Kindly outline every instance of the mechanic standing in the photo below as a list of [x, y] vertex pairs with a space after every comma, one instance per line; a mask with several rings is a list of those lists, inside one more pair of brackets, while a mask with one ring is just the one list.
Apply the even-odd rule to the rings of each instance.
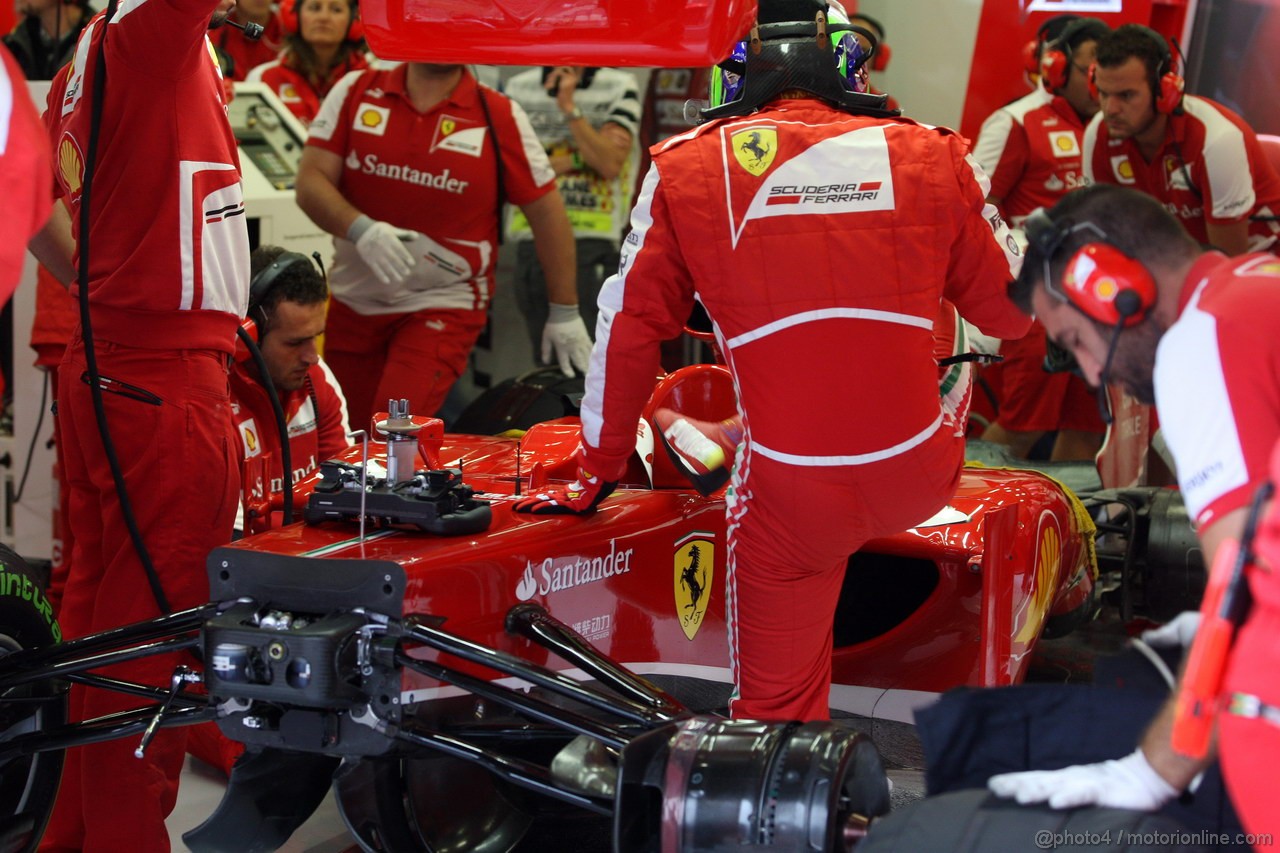
[[[1035, 91], [995, 111], [983, 124], [973, 154], [992, 180], [988, 200], [996, 206], [1015, 229], [1035, 208], [1050, 205], [1085, 182], [1081, 143], [1085, 125], [1099, 109], [1087, 83], [1098, 39], [1111, 31], [1098, 18], [1072, 18], [1048, 30], [1042, 50], [1040, 84]], [[1056, 432], [1051, 459], [1092, 459], [1101, 446], [1105, 431], [1092, 392], [1080, 377], [1068, 372], [1045, 372], [1046, 340], [1043, 325], [1033, 323], [1031, 332], [1021, 338], [1000, 343], [1002, 392], [997, 420], [988, 427], [982, 438], [1009, 446], [1013, 455], [1025, 458], [1044, 433]]]
[[1095, 182], [1130, 186], [1154, 196], [1172, 211], [1195, 240], [1210, 244], [1233, 256], [1258, 249], [1280, 253], [1280, 179], [1264, 155], [1255, 133], [1237, 114], [1208, 98], [1183, 94], [1183, 79], [1176, 73], [1173, 55], [1163, 36], [1148, 27], [1127, 23], [1098, 41], [1093, 81], [1102, 107], [1086, 129], [1084, 140], [1084, 163], [1087, 176]]
[[548, 298], [553, 306], [542, 337], [546, 356], [554, 349], [567, 376], [575, 365], [585, 370], [592, 342], [577, 311], [572, 232], [548, 162], [522, 110], [509, 99], [481, 85], [464, 66], [409, 63], [389, 69], [373, 69], [346, 76], [327, 96], [304, 150], [297, 179], [297, 203], [316, 224], [335, 237], [336, 257], [330, 277], [332, 295], [325, 356], [347, 394], [353, 419], [361, 426], [391, 398], [409, 398], [412, 413], [433, 415], [466, 365], [468, 356], [485, 322], [493, 290], [501, 201], [518, 205], [534, 231], [538, 255], [548, 274]]
[[[78, 325], [59, 370], [58, 419], [63, 435], [75, 552], [59, 616], [65, 636], [72, 638], [207, 602], [205, 560], [210, 550], [229, 540], [240, 487], [228, 398], [228, 362], [246, 302], [249, 252], [236, 144], [226, 114], [221, 75], [205, 31], [222, 23], [235, 0], [143, 0], [97, 15], [85, 29], [74, 61], [55, 77], [46, 117], [58, 188], [70, 205], [74, 231], [59, 205], [48, 228], [75, 236], [77, 257], [87, 260], [87, 283], [103, 406], [132, 512], [127, 515], [96, 426], [83, 333]], [[58, 799], [43, 850], [169, 850], [164, 818], [174, 806], [186, 735], [181, 728], [161, 730], [140, 760], [133, 755], [138, 740], [117, 740], [69, 750]], [[112, 677], [167, 686], [177, 665], [195, 662], [176, 652], [104, 669]], [[72, 686], [73, 721], [137, 707], [137, 698]], [[128, 529], [132, 520], [151, 559], [145, 566]], [[100, 137], [95, 162], [87, 162], [94, 124]], [[87, 234], [79, 225], [86, 190], [90, 197]]]
[[[1022, 273], [1011, 293], [1023, 310], [1040, 317], [1051, 337], [1073, 353], [1091, 384], [1118, 384], [1141, 402], [1156, 405], [1184, 498], [1210, 567], [1225, 540], [1239, 540], [1254, 492], [1268, 479], [1270, 454], [1280, 435], [1280, 259], [1263, 252], [1230, 259], [1217, 251], [1204, 252], [1165, 208], [1149, 196], [1126, 188], [1096, 185], [1067, 196], [1051, 210], [1026, 223], [1030, 246]], [[1254, 607], [1239, 635], [1226, 676], [1226, 691], [1243, 699], [1218, 719], [1223, 771], [1234, 804], [1249, 832], [1280, 832], [1272, 780], [1280, 757], [1280, 684], [1274, 676], [1280, 664], [1280, 602], [1273, 568], [1251, 573]], [[1171, 699], [1148, 729], [1137, 751], [1117, 760], [1050, 771], [1034, 771], [992, 777], [991, 789], [1024, 802], [1047, 801], [1056, 808], [1095, 805], [1153, 811], [1177, 797], [1207, 764], [1175, 753], [1170, 741], [1175, 705]]]
[[[833, 616], [848, 557], [870, 538], [905, 530], [944, 506], [958, 480], [964, 451], [940, 402], [932, 327], [943, 295], [983, 331], [1003, 338], [1024, 335], [1029, 323], [1001, 295], [1019, 260], [1017, 247], [995, 209], [984, 203], [988, 185], [960, 136], [886, 115], [882, 97], [865, 94], [867, 51], [847, 26], [827, 21], [824, 0], [765, 0], [759, 12], [760, 51], [744, 47], [745, 73], [717, 73], [712, 82], [713, 121], [658, 146], [633, 214], [619, 269], [602, 290], [596, 342], [582, 406], [583, 440], [576, 483], [522, 500], [516, 509], [536, 513], [589, 512], [608, 496], [635, 447], [636, 423], [657, 374], [659, 343], [679, 333], [696, 299], [706, 308], [735, 383], [744, 431], [728, 499], [727, 611], [736, 718], [813, 720], [828, 718]], [[785, 64], [788, 75], [765, 73]]]

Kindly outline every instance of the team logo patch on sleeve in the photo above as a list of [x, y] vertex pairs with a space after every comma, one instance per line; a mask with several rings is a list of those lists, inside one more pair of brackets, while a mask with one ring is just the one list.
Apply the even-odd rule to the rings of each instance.
[[1079, 156], [1081, 152], [1078, 139], [1073, 131], [1054, 131], [1049, 133], [1049, 138], [1054, 156], [1060, 158]]
[[302, 99], [297, 90], [296, 86], [292, 82], [281, 84], [279, 91], [279, 96], [282, 102], [287, 103], [300, 103]]
[[730, 137], [731, 146], [738, 163], [753, 176], [761, 176], [775, 160], [778, 142], [776, 127], [753, 127], [736, 132]]
[[246, 458], [256, 457], [260, 455], [262, 450], [258, 436], [258, 432], [255, 419], [251, 418], [239, 423], [239, 429], [244, 445]]
[[693, 640], [700, 628], [710, 599], [714, 574], [715, 546], [712, 534], [705, 532], [692, 532], [677, 543], [673, 560], [674, 566], [674, 593], [677, 612], [682, 630], [689, 640]]
[[78, 144], [74, 138], [69, 134], [64, 133], [59, 143], [57, 154], [60, 178], [70, 198], [76, 198], [81, 192], [84, 170], [84, 164], [83, 157]]
[[1122, 184], [1131, 185], [1136, 182], [1133, 166], [1127, 155], [1119, 155], [1111, 157], [1111, 161], [1112, 171], [1118, 182]]
[[439, 150], [451, 151], [474, 157], [481, 157], [487, 130], [486, 126], [470, 126], [471, 122], [448, 115], [442, 115], [437, 124], [429, 151], [433, 153]]
[[374, 135], [381, 136], [385, 134], [389, 118], [389, 108], [366, 103], [362, 103], [356, 108], [354, 116], [353, 129]]

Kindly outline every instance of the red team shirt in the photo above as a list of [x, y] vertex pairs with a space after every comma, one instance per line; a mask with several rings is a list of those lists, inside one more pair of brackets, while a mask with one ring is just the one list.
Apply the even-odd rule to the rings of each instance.
[[347, 62], [335, 69], [323, 86], [318, 90], [314, 88], [303, 73], [285, 64], [283, 59], [269, 59], [266, 63], [253, 68], [247, 78], [248, 82], [263, 82], [272, 90], [297, 118], [308, 125], [317, 117], [323, 100], [337, 82], [351, 72], [367, 69], [370, 65], [363, 53], [356, 51], [349, 55]]
[[1247, 505], [1255, 488], [1268, 476], [1270, 456], [1280, 429], [1280, 259], [1262, 252], [1232, 259], [1213, 252], [1196, 261], [1183, 286], [1178, 319], [1162, 337], [1156, 358], [1154, 381], [1163, 432], [1177, 463], [1180, 484], [1190, 516], [1203, 528], [1230, 511]]
[[[122, 5], [112, 22], [106, 49], [111, 56], [112, 82], [106, 89], [104, 112], [114, 123], [102, 128], [93, 191], [95, 212], [91, 243], [90, 293], [94, 304], [94, 332], [99, 339], [141, 348], [234, 350], [235, 331], [248, 300], [248, 240], [236, 142], [226, 117], [221, 72], [205, 33], [209, 3], [184, 0], [140, 0]], [[74, 233], [80, 245], [79, 214], [91, 110], [74, 108], [92, 87], [105, 16], [99, 13], [83, 30], [73, 61], [58, 72], [50, 91], [46, 120], [59, 190], [70, 205]], [[119, 208], [121, 195], [136, 200], [136, 216], [96, 216], [109, 199]]]
[[[1201, 97], [1185, 95], [1181, 115], [1171, 114], [1164, 144], [1150, 163], [1145, 160], [1133, 139], [1112, 139], [1100, 113], [1087, 127], [1084, 140], [1085, 170], [1092, 180], [1131, 187], [1158, 198], [1198, 242], [1207, 242], [1206, 221], [1216, 224], [1231, 224], [1252, 217], [1273, 217], [1280, 213], [1280, 178], [1270, 166], [1255, 134], [1238, 115], [1221, 105]], [[1280, 222], [1254, 221], [1249, 226], [1250, 250], [1276, 251]]]
[[[352, 205], [371, 217], [420, 234], [409, 246], [419, 259], [406, 284], [394, 289], [381, 284], [360, 258], [352, 242], [336, 237], [331, 286], [334, 296], [360, 314], [406, 313], [430, 308], [475, 310], [486, 308], [493, 292], [499, 218], [497, 149], [501, 155], [501, 178], [506, 201], [516, 205], [529, 204], [554, 189], [554, 175], [522, 109], [510, 100], [482, 86], [466, 70], [450, 97], [426, 113], [418, 113], [411, 105], [405, 88], [407, 65], [388, 70], [373, 70], [347, 75], [331, 92], [312, 126], [308, 143], [341, 156], [345, 162], [337, 188]], [[479, 99], [484, 92], [488, 119]]]
[[983, 124], [974, 152], [974, 157], [988, 174], [991, 182], [991, 197], [1000, 199], [1001, 211], [1011, 223], [1017, 225], [1036, 208], [1053, 206], [1066, 192], [1086, 184], [1080, 140], [1085, 126], [1065, 98], [1055, 96], [1041, 88], [996, 111]]

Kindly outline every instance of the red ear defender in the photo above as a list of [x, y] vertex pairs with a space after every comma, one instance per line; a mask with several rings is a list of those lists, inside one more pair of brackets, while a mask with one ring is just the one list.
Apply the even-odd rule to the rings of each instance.
[[877, 46], [872, 58], [871, 65], [871, 70], [877, 72], [881, 72], [886, 70], [890, 60], [892, 53], [888, 44], [881, 41]]
[[1039, 48], [1038, 41], [1034, 40], [1027, 42], [1023, 47], [1021, 53], [1024, 71], [1029, 75], [1037, 75], [1040, 70], [1038, 58]]
[[291, 2], [288, 0], [280, 5], [279, 14], [282, 28], [287, 35], [298, 35], [300, 31], [300, 25], [297, 8], [301, 1]]
[[1099, 94], [1096, 82], [1096, 70], [1097, 66], [1096, 62], [1090, 64], [1087, 75], [1087, 83], [1089, 95], [1093, 101], [1099, 101]]
[[1058, 48], [1045, 49], [1041, 62], [1040, 74], [1042, 86], [1050, 92], [1064, 87], [1067, 83], [1069, 64], [1069, 59], [1065, 52]]
[[1154, 94], [1154, 102], [1156, 111], [1161, 114], [1171, 114], [1177, 110], [1181, 102], [1185, 84], [1183, 78], [1172, 70], [1162, 75], [1159, 81], [1158, 89]]
[[1062, 288], [1071, 303], [1092, 319], [1109, 326], [1120, 324], [1124, 327], [1132, 327], [1142, 322], [1156, 302], [1156, 286], [1153, 278], [1142, 264], [1108, 243], [1088, 243], [1077, 251], [1065, 265], [1062, 280]]

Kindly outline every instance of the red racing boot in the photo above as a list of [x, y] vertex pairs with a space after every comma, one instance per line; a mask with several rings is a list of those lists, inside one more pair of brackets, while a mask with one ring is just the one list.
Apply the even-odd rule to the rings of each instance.
[[731, 461], [743, 436], [743, 429], [738, 415], [718, 422], [704, 421], [686, 417], [672, 409], [660, 408], [654, 412], [655, 427], [672, 462], [691, 482], [700, 494], [706, 497], [726, 484], [731, 474]]

